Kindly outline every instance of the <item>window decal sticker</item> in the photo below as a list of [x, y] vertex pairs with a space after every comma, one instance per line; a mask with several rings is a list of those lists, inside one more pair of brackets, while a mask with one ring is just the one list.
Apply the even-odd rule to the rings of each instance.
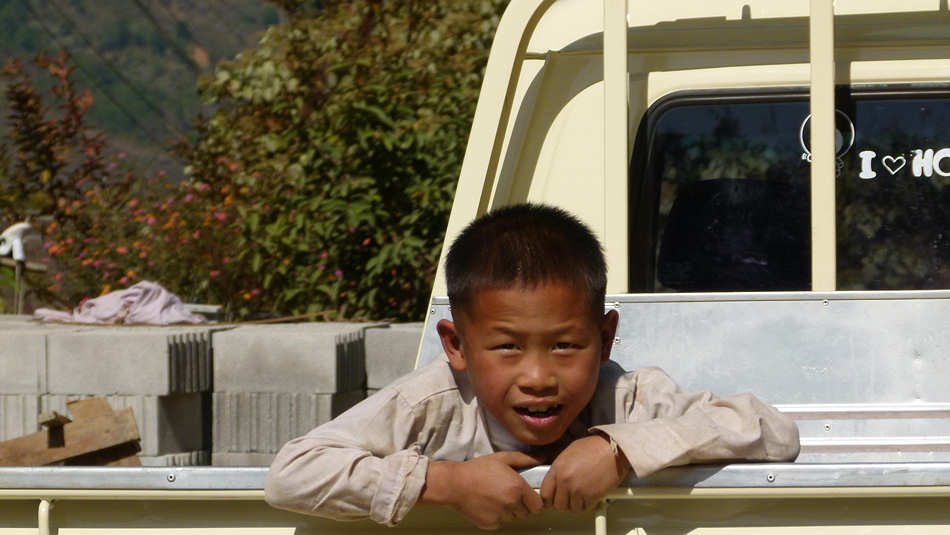
[[[850, 150], [854, 143], [855, 137], [855, 130], [854, 125], [850, 118], [842, 110], [835, 109], [835, 145], [836, 167], [836, 176], [840, 176], [842, 170], [844, 166], [843, 156]], [[799, 139], [803, 152], [800, 159], [812, 163], [812, 156], [809, 148], [810, 142], [810, 126], [811, 114], [808, 114], [801, 123], [799, 130]]]
[[[936, 174], [942, 177], [950, 177], [950, 162], [944, 163], [945, 159], [950, 158], [950, 148], [943, 148], [936, 150], [929, 148], [927, 149], [915, 149], [907, 153], [907, 158], [903, 155], [884, 155], [878, 160], [882, 168], [892, 176], [904, 169], [909, 157], [911, 162], [910, 172], [914, 178], [929, 178]], [[870, 150], [864, 150], [858, 153], [861, 162], [861, 170], [858, 177], [867, 180], [877, 178], [877, 173], [874, 169], [874, 162], [877, 157], [877, 152]]]

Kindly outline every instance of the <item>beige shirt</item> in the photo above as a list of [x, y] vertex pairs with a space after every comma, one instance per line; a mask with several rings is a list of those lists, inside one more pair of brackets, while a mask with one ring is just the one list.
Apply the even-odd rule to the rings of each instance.
[[[276, 507], [308, 514], [344, 520], [369, 518], [385, 525], [396, 525], [416, 503], [424, 484], [429, 460], [462, 461], [504, 450], [529, 450], [481, 408], [464, 373], [453, 372], [444, 357], [391, 384], [333, 420], [284, 445], [270, 467], [265, 489], [267, 502]], [[652, 367], [628, 373], [612, 361], [601, 367], [598, 387], [592, 399], [562, 439], [564, 444], [597, 430], [610, 436], [625, 454], [638, 478], [666, 467], [701, 462], [742, 460], [793, 461], [799, 451], [798, 429], [793, 421], [749, 394], [722, 398], [708, 392], [683, 393], [663, 371]]]

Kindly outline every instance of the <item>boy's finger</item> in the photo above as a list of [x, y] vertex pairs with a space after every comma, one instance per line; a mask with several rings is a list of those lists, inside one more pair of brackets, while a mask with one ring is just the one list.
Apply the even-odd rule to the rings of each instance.
[[528, 511], [533, 514], [539, 512], [543, 509], [544, 505], [541, 495], [530, 488], [526, 488], [522, 500]]
[[562, 485], [555, 489], [555, 490], [552, 502], [553, 506], [556, 510], [565, 512], [570, 511], [570, 493]]
[[582, 513], [587, 510], [586, 505], [586, 500], [581, 496], [577, 493], [576, 493], [570, 497], [570, 507], [572, 512], [577, 513]]
[[542, 461], [534, 456], [521, 452], [509, 451], [495, 453], [498, 458], [498, 460], [516, 470], [530, 468], [539, 465]]
[[548, 472], [542, 482], [540, 490], [540, 497], [545, 507], [550, 507], [553, 505], [553, 501], [556, 488], [555, 475], [554, 469], [548, 470]]

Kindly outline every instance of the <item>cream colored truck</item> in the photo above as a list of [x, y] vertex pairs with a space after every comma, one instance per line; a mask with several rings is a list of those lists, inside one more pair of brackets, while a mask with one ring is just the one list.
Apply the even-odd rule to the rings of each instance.
[[[597, 231], [606, 246], [610, 272], [608, 306], [620, 310], [621, 322], [614, 358], [630, 368], [660, 364], [687, 389], [708, 388], [727, 393], [750, 390], [798, 419], [804, 450], [797, 463], [675, 468], [645, 480], [629, 479], [597, 513], [580, 516], [546, 512], [506, 527], [520, 532], [673, 533], [950, 533], [950, 187], [950, 15], [946, 0], [751, 0], [737, 1], [513, 0], [501, 21], [488, 64], [448, 228], [448, 241], [469, 221], [493, 207], [526, 200], [558, 204], [579, 215]], [[98, 469], [29, 468], [0, 470], [0, 533], [322, 533], [385, 530], [370, 523], [337, 523], [271, 510], [262, 501], [263, 468]], [[415, 510], [397, 530], [442, 533], [475, 529], [451, 511]], [[439, 353], [432, 323], [449, 314], [440, 272], [419, 354], [420, 364]], [[541, 482], [543, 467], [524, 473], [531, 483]]]

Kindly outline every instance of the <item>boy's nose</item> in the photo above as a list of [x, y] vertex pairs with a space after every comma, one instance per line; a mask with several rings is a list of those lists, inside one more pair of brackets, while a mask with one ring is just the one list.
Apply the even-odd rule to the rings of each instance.
[[518, 378], [518, 385], [521, 389], [529, 392], [535, 395], [541, 395], [550, 394], [552, 390], [556, 392], [558, 381], [556, 375], [545, 362], [543, 358], [528, 358], [524, 364]]

